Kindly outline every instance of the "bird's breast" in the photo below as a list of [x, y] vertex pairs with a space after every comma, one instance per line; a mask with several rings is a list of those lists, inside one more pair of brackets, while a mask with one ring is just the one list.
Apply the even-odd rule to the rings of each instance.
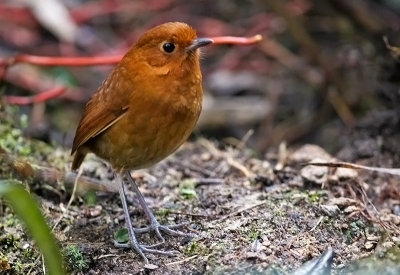
[[91, 146], [92, 151], [100, 157], [108, 161], [117, 169], [138, 169], [150, 166], [160, 161], [175, 151], [188, 137], [195, 126], [201, 111], [202, 93], [200, 85], [189, 85], [183, 94], [182, 91], [176, 92], [164, 92], [157, 95], [153, 94], [142, 94], [136, 98], [132, 98], [132, 103], [125, 115], [118, 121], [103, 133], [96, 137]]

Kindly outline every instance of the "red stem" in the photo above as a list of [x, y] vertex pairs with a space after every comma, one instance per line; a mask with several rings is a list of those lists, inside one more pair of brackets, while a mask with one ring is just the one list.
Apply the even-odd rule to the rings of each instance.
[[[122, 59], [122, 55], [117, 56], [91, 57], [59, 57], [39, 56], [22, 54], [5, 60], [0, 60], [0, 81], [4, 76], [8, 66], [17, 63], [28, 63], [43, 66], [86, 66], [101, 65], [116, 64]], [[25, 96], [3, 96], [4, 102], [9, 104], [24, 105], [41, 102], [43, 102], [49, 99], [60, 96], [62, 94], [66, 91], [66, 87], [58, 87], [33, 96], [23, 97]], [[212, 37], [213, 43], [215, 45], [225, 44], [244, 45], [252, 45], [262, 40], [262, 35], [256, 35], [252, 37], [242, 37], [226, 36]]]
[[[22, 62], [27, 63], [44, 66], [86, 66], [101, 65], [114, 64], [118, 63], [121, 59], [123, 55], [113, 56], [107, 56], [101, 57], [97, 56], [93, 57], [56, 57], [42, 56], [28, 55], [22, 54], [10, 59], [6, 62], [0, 60], [0, 64], [9, 64], [8, 65]], [[262, 40], [262, 35], [256, 35], [252, 37], [242, 37], [226, 36], [212, 37], [213, 43], [215, 45], [225, 44], [244, 45], [251, 45], [256, 43]]]
[[101, 57], [97, 56], [93, 57], [55, 57], [43, 56], [27, 55], [21, 54], [23, 55], [17, 55], [12, 61], [12, 63], [19, 63], [23, 62], [33, 64], [45, 66], [83, 66], [102, 65], [113, 64], [117, 63], [121, 60], [122, 56], [107, 56]]
[[256, 35], [252, 37], [245, 37], [225, 36], [214, 37], [210, 38], [214, 41], [213, 43], [214, 45], [221, 44], [225, 44], [244, 45], [251, 45], [259, 42], [262, 40], [262, 36], [259, 34]]
[[49, 99], [58, 97], [63, 94], [66, 90], [66, 87], [59, 87], [52, 89], [38, 94], [33, 96], [3, 96], [3, 101], [7, 104], [21, 105], [25, 105], [42, 102], [49, 100]]

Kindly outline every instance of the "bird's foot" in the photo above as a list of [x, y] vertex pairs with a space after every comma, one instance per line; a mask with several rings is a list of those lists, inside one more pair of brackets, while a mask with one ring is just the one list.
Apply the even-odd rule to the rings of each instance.
[[174, 257], [172, 256], [176, 256], [180, 254], [179, 251], [174, 250], [170, 250], [168, 251], [155, 249], [153, 248], [160, 245], [159, 243], [152, 245], [142, 245], [138, 243], [135, 243], [131, 241], [127, 243], [120, 243], [114, 240], [114, 246], [118, 248], [132, 248], [140, 254], [145, 260], [146, 262], [147, 258], [142, 254], [144, 253], [148, 253], [164, 255]]
[[192, 238], [196, 237], [196, 235], [192, 233], [186, 233], [181, 231], [175, 230], [173, 229], [184, 227], [188, 225], [188, 223], [183, 223], [172, 225], [161, 225], [156, 219], [152, 220], [152, 221], [150, 226], [142, 228], [134, 228], [134, 232], [138, 234], [148, 233], [150, 232], [154, 232], [160, 241], [159, 245], [165, 242], [165, 238], [161, 235], [161, 231], [169, 235], [174, 236], [184, 237], [188, 238]]
[[[165, 233], [169, 235], [190, 238], [196, 237], [196, 235], [192, 233], [187, 233], [173, 229], [175, 229], [189, 225], [187, 223], [183, 223], [174, 225], [162, 225], [156, 220], [151, 223], [150, 226], [142, 228], [136, 228], [132, 227], [132, 231], [128, 229], [129, 235], [129, 243], [120, 243], [114, 240], [114, 246], [118, 248], [132, 248], [143, 258], [146, 263], [148, 263], [148, 260], [144, 253], [149, 253], [163, 255], [172, 257], [180, 254], [180, 252], [175, 250], [167, 250], [154, 249], [164, 244], [165, 240], [161, 233], [161, 232]], [[138, 234], [149, 233], [154, 231], [159, 241], [159, 242], [150, 245], [140, 244], [135, 236]]]

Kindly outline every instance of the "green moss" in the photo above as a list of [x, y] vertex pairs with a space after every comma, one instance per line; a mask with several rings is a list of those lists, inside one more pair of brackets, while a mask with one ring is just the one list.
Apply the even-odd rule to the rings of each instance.
[[[31, 247], [26, 248], [22, 248], [19, 238], [12, 234], [9, 234], [1, 236], [0, 241], [0, 270], [8, 270], [12, 274], [22, 275], [23, 274], [27, 274], [30, 269], [34, 266], [36, 259], [39, 255], [35, 249]], [[17, 257], [14, 255], [18, 255]]]
[[12, 234], [5, 234], [7, 235], [2, 235], [0, 238], [0, 249], [6, 253], [10, 251], [11, 249], [15, 249], [18, 245], [18, 239]]
[[320, 202], [321, 198], [321, 194], [319, 192], [315, 191], [310, 191], [308, 194], [308, 199], [309, 203], [316, 203]]
[[0, 252], [0, 271], [2, 271], [2, 272], [10, 270], [11, 268], [8, 258]]
[[348, 228], [345, 233], [346, 241], [347, 244], [349, 244], [354, 240], [360, 237], [360, 236], [364, 236], [366, 233], [365, 234], [366, 225], [361, 221], [355, 221], [350, 223]]
[[159, 208], [161, 209], [157, 209], [155, 212], [156, 217], [160, 219], [166, 219], [164, 218], [170, 214], [170, 209], [166, 208]]
[[4, 228], [5, 227], [13, 227], [19, 223], [19, 221], [17, 217], [13, 214], [9, 213], [11, 214], [6, 215], [3, 221]]
[[79, 245], [71, 244], [64, 248], [62, 252], [64, 256], [66, 265], [67, 265], [67, 270], [70, 272], [77, 272], [82, 271], [88, 268], [88, 264], [78, 246]]
[[208, 247], [203, 243], [196, 241], [192, 241], [186, 248], [183, 253], [187, 256], [199, 255], [204, 256], [209, 254], [210, 252], [210, 248]]
[[180, 194], [183, 198], [188, 200], [197, 198], [197, 194], [195, 188], [195, 181], [192, 179], [186, 179], [181, 182], [179, 186], [179, 192]]
[[260, 233], [260, 231], [256, 228], [251, 228], [247, 233], [247, 237], [249, 241], [253, 241], [257, 239], [259, 237]]
[[89, 190], [84, 196], [84, 200], [86, 205], [91, 206], [92, 206], [96, 205], [97, 199], [96, 193], [92, 190]]

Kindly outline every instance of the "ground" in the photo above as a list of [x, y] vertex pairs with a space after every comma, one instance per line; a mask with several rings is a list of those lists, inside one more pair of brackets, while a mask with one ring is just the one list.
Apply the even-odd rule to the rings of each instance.
[[[398, 187], [395, 176], [340, 168], [336, 169], [302, 165], [314, 159], [332, 160], [330, 155], [317, 145], [307, 145], [287, 149], [283, 146], [276, 152], [260, 156], [240, 143], [235, 146], [230, 146], [200, 138], [193, 142], [187, 143], [175, 154], [152, 168], [132, 173], [148, 203], [162, 224], [188, 223], [181, 230], [197, 234], [195, 238], [166, 237], [167, 243], [161, 248], [181, 252], [176, 258], [149, 254], [148, 258], [155, 269], [146, 269], [142, 260], [133, 250], [114, 247], [112, 239], [124, 239], [124, 220], [118, 194], [114, 192], [96, 192], [80, 189], [78, 198], [66, 209], [71, 187], [60, 181], [58, 186], [33, 180], [24, 182], [30, 184], [31, 193], [41, 202], [43, 213], [52, 226], [63, 216], [53, 231], [65, 256], [71, 274], [204, 274], [235, 274], [266, 272], [285, 274], [324, 252], [330, 246], [334, 252], [334, 267], [337, 273], [357, 269], [358, 260], [376, 254], [381, 261], [385, 260], [385, 268], [391, 267], [394, 275], [399, 254], [400, 232], [399, 203], [396, 199]], [[7, 204], [2, 202], [0, 224], [0, 258], [5, 274], [43, 274], [43, 269], [38, 252]], [[84, 176], [104, 182], [113, 182], [113, 173], [105, 163], [91, 156], [84, 162]], [[53, 166], [68, 167], [69, 153], [67, 149], [53, 148], [53, 152], [34, 159], [44, 166], [55, 159], [68, 160]], [[137, 226], [146, 226], [146, 219], [128, 186], [128, 196], [133, 223]], [[356, 157], [361, 152], [358, 147], [351, 146], [342, 150], [341, 154]], [[381, 147], [370, 160], [387, 162]], [[140, 239], [145, 243], [155, 242], [155, 236], [144, 234]], [[1, 172], [10, 175], [10, 170], [3, 166]], [[34, 160], [30, 157], [20, 157], [28, 162]], [[392, 132], [387, 136], [394, 137]]]

